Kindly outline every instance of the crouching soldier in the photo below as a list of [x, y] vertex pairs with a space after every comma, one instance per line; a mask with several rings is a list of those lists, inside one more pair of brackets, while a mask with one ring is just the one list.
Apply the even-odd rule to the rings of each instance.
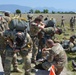
[[[31, 39], [28, 33], [25, 34], [24, 32], [19, 32], [21, 31], [17, 32], [16, 34], [10, 35], [8, 39], [7, 40], [6, 53], [5, 55], [6, 57], [5, 61], [4, 66], [5, 75], [10, 75], [11, 68], [11, 64], [13, 56], [14, 53], [19, 52], [21, 55], [24, 61], [24, 66], [25, 74], [23, 75], [31, 75], [31, 68], [30, 70], [31, 66], [31, 59], [30, 54], [32, 43]], [[14, 37], [14, 35], [15, 35], [15, 36]]]
[[64, 51], [62, 46], [58, 43], [55, 43], [50, 39], [49, 38], [46, 42], [48, 48], [43, 48], [43, 51], [49, 51], [49, 55], [47, 56], [45, 60], [42, 64], [42, 68], [46, 70], [48, 70], [53, 64], [55, 67], [55, 71], [56, 75], [59, 75], [62, 71], [67, 61], [67, 57], [65, 51]]

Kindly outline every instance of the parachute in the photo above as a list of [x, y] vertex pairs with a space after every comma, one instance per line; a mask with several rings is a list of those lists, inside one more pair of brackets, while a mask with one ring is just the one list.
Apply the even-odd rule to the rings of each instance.
[[27, 20], [23, 18], [19, 17], [15, 17], [10, 20], [12, 21], [9, 21], [9, 25], [8, 25], [11, 30], [15, 30], [14, 29], [17, 31], [24, 31], [27, 27], [27, 23], [26, 22]]
[[46, 26], [44, 27], [55, 27], [56, 23], [56, 20], [53, 18], [49, 20], [47, 20], [44, 22]]

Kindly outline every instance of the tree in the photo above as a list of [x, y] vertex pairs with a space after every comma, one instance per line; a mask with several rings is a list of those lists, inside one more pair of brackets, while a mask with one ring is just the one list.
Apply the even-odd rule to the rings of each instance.
[[16, 11], [16, 14], [21, 14], [21, 12], [18, 8]]
[[48, 13], [48, 9], [44, 9], [43, 12], [44, 13]]
[[59, 14], [60, 14], [60, 11], [56, 12]]
[[32, 9], [28, 12], [33, 13], [34, 13], [33, 9]]
[[52, 14], [55, 14], [54, 10], [53, 12], [52, 10]]
[[35, 10], [35, 13], [40, 13], [40, 10]]

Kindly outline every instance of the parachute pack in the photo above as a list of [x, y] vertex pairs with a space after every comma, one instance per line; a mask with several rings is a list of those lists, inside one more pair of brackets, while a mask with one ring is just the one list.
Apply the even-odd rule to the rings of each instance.
[[44, 21], [44, 22], [46, 26], [44, 27], [54, 27], [56, 23], [55, 19], [51, 19], [53, 20], [48, 20]]
[[10, 30], [14, 30], [15, 29], [17, 31], [24, 31], [27, 27], [27, 23], [26, 22], [27, 20], [23, 18], [19, 17], [13, 17], [9, 23], [9, 26]]

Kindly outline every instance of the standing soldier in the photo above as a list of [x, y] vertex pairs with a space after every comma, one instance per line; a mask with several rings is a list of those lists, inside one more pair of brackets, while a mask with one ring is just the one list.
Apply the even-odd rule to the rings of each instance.
[[74, 28], [76, 23], [75, 22], [76, 22], [76, 18], [75, 15], [73, 21], [74, 19], [73, 23], [74, 22]]
[[65, 20], [63, 16], [62, 15], [61, 22], [61, 28], [63, 26], [64, 28], [64, 20]]
[[31, 24], [30, 27], [30, 34], [33, 41], [33, 45], [32, 56], [32, 63], [35, 63], [37, 54], [38, 52], [38, 40], [39, 42], [38, 38], [38, 34], [44, 26], [44, 23], [43, 25], [42, 20], [40, 16], [36, 18], [35, 19]]
[[4, 66], [5, 54], [5, 48], [6, 44], [5, 43], [5, 39], [3, 35], [3, 32], [8, 29], [8, 21], [10, 21], [10, 16], [8, 12], [4, 12], [3, 11], [4, 15], [0, 17], [0, 53], [1, 53], [3, 68]]
[[73, 17], [71, 17], [70, 22], [70, 27], [71, 31], [74, 31], [74, 22]]
[[27, 16], [28, 20], [27, 25], [28, 23], [27, 27], [27, 31], [29, 34], [30, 30], [30, 25], [32, 21], [33, 15], [32, 14], [28, 14]]

